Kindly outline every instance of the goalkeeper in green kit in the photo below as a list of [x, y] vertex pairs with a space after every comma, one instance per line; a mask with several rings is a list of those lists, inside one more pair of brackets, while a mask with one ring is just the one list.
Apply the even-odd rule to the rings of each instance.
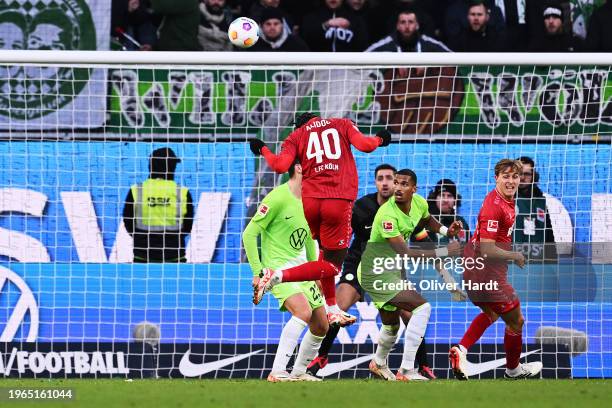
[[[242, 238], [246, 254], [253, 273], [253, 286], [257, 286], [262, 268], [284, 269], [318, 259], [317, 247], [310, 235], [308, 224], [305, 218], [301, 198], [302, 170], [300, 164], [294, 163], [289, 169], [290, 178], [288, 182], [277, 187], [264, 198], [257, 211], [245, 229]], [[282, 283], [274, 286], [270, 293], [278, 300], [280, 310], [289, 312], [293, 315], [283, 328], [274, 360], [272, 370], [267, 379], [271, 382], [300, 381], [322, 381], [319, 378], [306, 373], [307, 366], [315, 357], [329, 327], [323, 298], [316, 283], [312, 281]], [[309, 327], [301, 343], [291, 375], [286, 371], [288, 362], [293, 354], [302, 331]], [[257, 243], [257, 236], [261, 236], [261, 259]]]

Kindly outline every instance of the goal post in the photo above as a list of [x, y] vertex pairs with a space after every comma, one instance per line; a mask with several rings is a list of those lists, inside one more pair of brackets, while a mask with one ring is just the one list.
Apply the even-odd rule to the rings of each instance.
[[[0, 355], [0, 373], [10, 376], [266, 378], [282, 328], [288, 318], [270, 295], [258, 306], [251, 305], [251, 271], [242, 254], [241, 233], [264, 196], [284, 180], [251, 154], [247, 141], [258, 136], [277, 151], [299, 112], [312, 111], [324, 117], [349, 117], [366, 136], [386, 127], [393, 135], [392, 145], [368, 155], [355, 151], [359, 180], [359, 196], [375, 191], [373, 170], [381, 163], [414, 170], [418, 176], [418, 193], [435, 204], [437, 182], [449, 178], [456, 185], [455, 210], [473, 233], [484, 196], [494, 187], [493, 168], [498, 159], [528, 157], [534, 160], [534, 178], [542, 194], [516, 203], [521, 216], [515, 227], [515, 241], [531, 262], [522, 270], [511, 265], [509, 275], [520, 297], [526, 321], [524, 358], [543, 360], [546, 378], [612, 377], [611, 329], [612, 301], [612, 73], [611, 54], [309, 53], [201, 52], [1, 51], [0, 56]], [[133, 241], [123, 220], [125, 196], [149, 176], [152, 152], [168, 146], [180, 160], [174, 178], [193, 198], [193, 225], [186, 238], [186, 263], [133, 263]], [[478, 309], [469, 303], [457, 303], [432, 283], [438, 275], [423, 267], [412, 276], [434, 308], [426, 336], [431, 365], [441, 378], [449, 375], [447, 349], [460, 338]], [[340, 331], [326, 374], [330, 378], [360, 378], [368, 375], [367, 363], [376, 343], [380, 321], [370, 300], [353, 307], [359, 323]], [[486, 378], [503, 376], [502, 366], [492, 363], [503, 356], [503, 328], [500, 322], [489, 329], [470, 357], [472, 375]], [[401, 351], [397, 346], [390, 363], [399, 366]]]

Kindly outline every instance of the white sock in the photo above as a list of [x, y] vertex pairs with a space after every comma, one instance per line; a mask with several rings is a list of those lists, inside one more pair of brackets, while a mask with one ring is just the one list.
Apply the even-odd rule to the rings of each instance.
[[338, 305], [336, 304], [329, 306], [326, 305], [327, 314], [328, 313], [340, 313], [342, 312]]
[[286, 371], [288, 363], [293, 354], [298, 342], [299, 337], [304, 329], [308, 324], [297, 317], [293, 316], [286, 324], [282, 330], [272, 369], [273, 372]]
[[308, 365], [317, 355], [324, 337], [313, 335], [309, 329], [302, 340], [296, 360], [292, 371], [292, 375], [300, 375], [305, 373]]
[[404, 372], [414, 369], [414, 363], [417, 350], [421, 343], [425, 333], [431, 312], [431, 307], [429, 303], [425, 303], [412, 311], [412, 316], [409, 321], [405, 330], [404, 347], [401, 366], [400, 369]]
[[378, 343], [374, 357], [375, 362], [380, 366], [386, 365], [388, 356], [391, 350], [395, 344], [397, 340], [400, 325], [385, 325], [383, 324], [380, 330], [379, 334]]
[[519, 374], [521, 370], [521, 365], [519, 362], [519, 365], [513, 369], [510, 369], [506, 368], [506, 373], [511, 376], [515, 376]]

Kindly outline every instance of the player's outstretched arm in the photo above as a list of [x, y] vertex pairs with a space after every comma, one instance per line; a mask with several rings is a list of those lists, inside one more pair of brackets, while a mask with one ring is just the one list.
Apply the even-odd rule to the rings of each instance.
[[292, 163], [295, 161], [296, 151], [289, 137], [283, 144], [282, 150], [279, 155], [274, 154], [261, 139], [251, 139], [249, 143], [250, 149], [255, 156], [263, 155], [268, 165], [276, 172], [280, 174], [287, 172]]
[[364, 135], [360, 132], [356, 126], [351, 123], [348, 127], [348, 137], [351, 144], [356, 148], [361, 151], [367, 153], [374, 151], [377, 147], [382, 146], [386, 146], [390, 143], [391, 139], [391, 135], [389, 131], [385, 129], [377, 132], [376, 137], [368, 137]]

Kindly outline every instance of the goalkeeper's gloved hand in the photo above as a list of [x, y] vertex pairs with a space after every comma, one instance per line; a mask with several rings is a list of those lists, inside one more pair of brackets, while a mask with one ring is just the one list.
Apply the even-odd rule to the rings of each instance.
[[261, 140], [256, 138], [250, 140], [250, 149], [254, 155], [258, 156], [261, 155], [261, 149], [265, 146], [266, 146], [264, 142]]
[[391, 133], [386, 129], [384, 129], [377, 132], [376, 135], [382, 139], [382, 141], [380, 145], [382, 147], [388, 146], [390, 144], [391, 140]]

